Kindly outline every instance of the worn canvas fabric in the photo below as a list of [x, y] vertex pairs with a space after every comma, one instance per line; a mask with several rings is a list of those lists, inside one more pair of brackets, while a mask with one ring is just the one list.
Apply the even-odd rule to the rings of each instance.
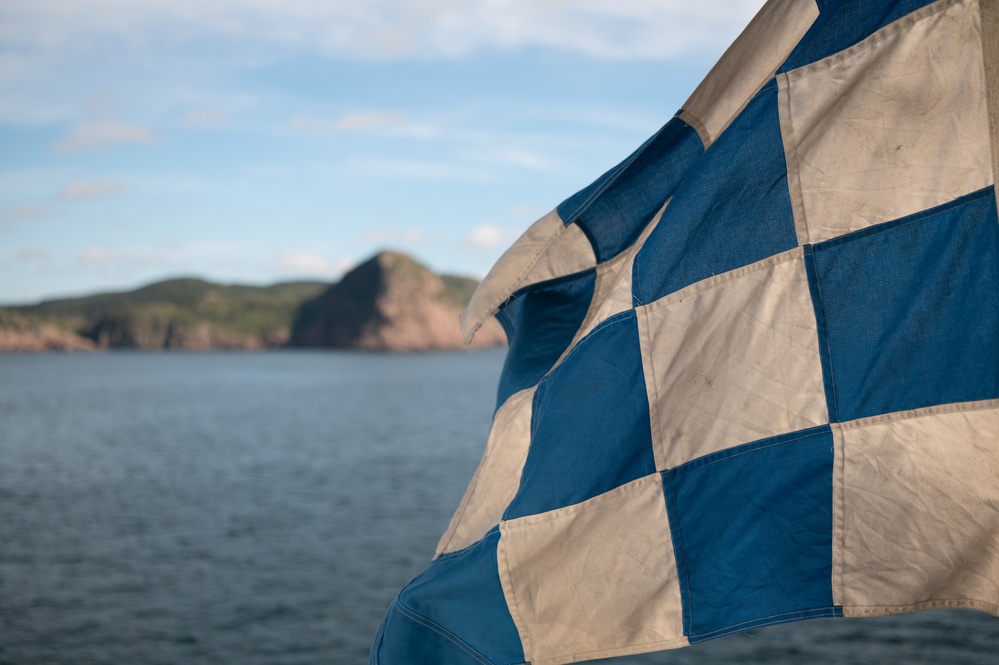
[[995, 186], [999, 160], [999, 0], [770, 0], [675, 116], [630, 157], [530, 227], [483, 280], [461, 320], [467, 339], [491, 315], [502, 322], [511, 341], [499, 385], [495, 416], [482, 461], [430, 565], [393, 602], [372, 649], [372, 664], [551, 665], [678, 647], [760, 626], [818, 617], [871, 616], [947, 607], [971, 608], [999, 615], [999, 224]]

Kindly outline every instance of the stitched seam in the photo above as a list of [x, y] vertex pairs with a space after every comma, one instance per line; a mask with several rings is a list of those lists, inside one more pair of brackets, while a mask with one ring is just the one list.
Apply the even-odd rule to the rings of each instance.
[[842, 457], [840, 468], [841, 471], [839, 492], [840, 496], [840, 508], [841, 512], [840, 517], [841, 526], [840, 533], [841, 543], [839, 559], [839, 570], [840, 602], [845, 598], [845, 575], [846, 565], [845, 561], [846, 543], [846, 503], [845, 496], [846, 492], [845, 473], [845, 454], [846, 446], [842, 428], [839, 426], [840, 434], [840, 448], [844, 451]]
[[573, 222], [578, 230], [582, 233], [587, 240], [593, 253], [595, 260], [595, 264], [600, 263], [599, 248], [598, 244], [590, 229], [585, 224], [581, 223], [581, 219]]
[[[502, 295], [494, 298], [485, 315], [477, 318], [478, 319], [472, 330], [473, 335], [489, 317], [515, 292], [540, 259], [554, 243], [569, 227], [563, 223], [556, 230], [535, 252], [527, 262], [522, 270], [515, 279], [508, 281], [507, 286], [500, 291]], [[557, 216], [557, 211], [553, 212]]]
[[[830, 607], [813, 610], [802, 610], [771, 615], [753, 620], [745, 621], [712, 631], [691, 636], [697, 638], [706, 638], [715, 635], [731, 632], [738, 630], [740, 626], [745, 626], [749, 624], [754, 624], [753, 627], [762, 627], [782, 623], [787, 623], [786, 619], [780, 619], [779, 617], [799, 616], [803, 619], [817, 618], [824, 616], [837, 616], [835, 607]], [[772, 621], [766, 621], [768, 619], [775, 619]], [[760, 621], [765, 621], [764, 623], [756, 623]]]
[[[548, 408], [548, 404], [542, 399], [543, 393], [546, 389], [547, 380], [547, 375], [537, 384], [532, 400], [531, 421], [529, 425], [529, 441], [528, 448], [533, 441], [535, 429], [534, 424], [544, 418]], [[524, 477], [522, 477], [520, 488], [524, 487]], [[525, 460], [525, 470], [526, 468], [526, 458]]]
[[833, 475], [833, 525], [831, 587], [833, 601], [842, 603], [844, 599], [844, 562], [846, 537], [845, 506], [845, 456], [846, 448], [842, 428], [837, 425], [838, 432], [833, 431], [833, 452], [834, 456]]
[[504, 302], [513, 294], [550, 246], [565, 232], [566, 226], [561, 224], [556, 230], [535, 252], [528, 261], [525, 266], [515, 279], [511, 280], [503, 290], [506, 294], [495, 298], [489, 309], [490, 314]]
[[816, 291], [819, 301], [819, 307], [822, 317], [822, 322], [824, 333], [827, 356], [829, 360], [828, 362], [830, 389], [833, 399], [833, 408], [835, 412], [835, 420], [839, 422], [840, 416], [833, 365], [834, 365], [831, 347], [828, 320], [825, 308], [817, 265], [814, 258], [814, 246], [811, 246], [813, 268], [814, 270]]
[[704, 457], [693, 460], [675, 468], [674, 471], [685, 472], [692, 469], [699, 469], [716, 463], [725, 461], [756, 452], [810, 438], [824, 434], [826, 430], [819, 430], [798, 436], [740, 452], [728, 455], [706, 462], [702, 461]]
[[712, 137], [701, 119], [697, 117], [690, 111], [684, 108], [677, 113], [676, 117], [693, 129], [697, 134], [705, 151], [714, 143], [717, 137]]
[[[712, 631], [692, 636], [696, 638], [704, 637], [737, 630], [741, 627], [749, 624], [753, 624], [753, 628], [784, 623], [788, 621], [779, 617], [800, 616], [802, 620], [824, 616], [836, 616], [836, 611], [835, 607], [830, 607], [811, 610], [801, 610], [776, 614], [752, 620], [745, 621]], [[774, 619], [771, 621], [765, 621], [769, 619]], [[765, 623], [757, 623], [763, 621]]]
[[638, 157], [644, 150], [647, 145], [657, 136], [653, 135], [649, 140], [638, 149], [615, 169], [613, 173], [579, 205], [573, 214], [570, 223], [575, 223], [588, 209], [599, 196], [603, 194]]
[[434, 560], [436, 561], [456, 561], [471, 555], [473, 547], [490, 535], [489, 532], [496, 528], [494, 526], [484, 534], [480, 540], [456, 551], [443, 553]]
[[[552, 656], [544, 656], [545, 661], [556, 658], [597, 655], [608, 652], [613, 652], [618, 653], [618, 649], [623, 647], [609, 647], [611, 648], [586, 651], [568, 652]], [[668, 645], [682, 643], [686, 644], [688, 641], [682, 637], [665, 640], [660, 640], [636, 644], [632, 644], [626, 645], [625, 649], [640, 649], [646, 647], [657, 645]], [[623, 655], [632, 655], [630, 654], [620, 654]], [[663, 648], [669, 648], [668, 646]]]
[[[999, 408], [999, 399], [991, 399], [966, 402], [957, 402], [931, 406], [907, 411], [901, 411], [846, 421], [841, 423], [843, 430], [853, 430], [931, 417], [961, 413], [968, 413], [994, 410]], [[894, 416], [889, 418], [882, 419], [884, 416]]]
[[[959, 4], [964, 0], [944, 0], [935, 7], [931, 4], [898, 19], [875, 33], [860, 43], [815, 62], [787, 72], [790, 82], [802, 80], [820, 72], [824, 72], [840, 64], [845, 63], [866, 52], [875, 46], [900, 33], [911, 29], [920, 23], [946, 11], [955, 5]], [[792, 80], [789, 75], [798, 71]]]
[[999, 614], [999, 604], [997, 604], [986, 601], [968, 598], [949, 598], [945, 599], [937, 599], [906, 605], [846, 605], [845, 607], [850, 610], [871, 611], [875, 610], [882, 611], [893, 611], [904, 610], [910, 608], [931, 608], [938, 607], [942, 608], [947, 607], [953, 608], [960, 607], [972, 607], [977, 608], [984, 607], [988, 608], [993, 612]]
[[602, 185], [595, 190], [591, 194], [576, 210], [572, 216], [570, 223], [575, 223], [592, 204], [595, 200], [614, 184], [620, 178], [621, 174], [631, 166], [645, 151], [666, 128], [669, 123], [662, 127], [623, 162], [619, 166], [608, 178]]
[[[778, 108], [779, 116], [782, 109], [786, 111], [786, 124], [781, 117], [779, 123], [782, 130], [786, 129], [788, 133], [786, 140], [782, 140], [785, 150], [785, 165], [788, 171], [788, 186], [793, 215], [800, 215], [800, 225], [804, 234], [805, 238], [797, 238], [799, 244], [806, 244], [810, 239], [810, 235], [804, 203], [803, 191], [801, 181], [800, 159], [798, 155], [797, 146], [798, 142], [795, 135], [790, 99], [790, 82], [786, 73], [779, 75], [784, 77], [785, 84], [782, 88], [778, 83]], [[797, 235], [798, 220], [794, 219]], [[791, 192], [792, 182], [795, 191]]]
[[688, 634], [692, 632], [692, 626], [693, 622], [689, 576], [687, 561], [683, 541], [678, 509], [672, 472], [667, 472], [670, 485], [671, 496], [674, 514], [677, 515], [676, 533], [683, 564], [683, 571], [687, 589], [686, 597], [687, 613], [686, 621], [688, 625], [685, 627]]
[[[456, 515], [455, 527], [440, 553], [436, 558], [439, 559], [453, 553], [446, 551], [457, 534], [466, 512], [473, 499], [481, 477], [481, 471], [486, 465], [486, 461], [495, 453], [496, 445], [490, 446], [493, 430], [496, 424], [496, 416], [494, 415], [493, 421], [490, 430], [485, 451], [478, 467], [475, 472], [467, 493], [468, 501], [463, 500], [458, 509], [461, 513]], [[511, 404], [513, 399], [530, 388], [512, 394], [497, 410], [497, 413], [505, 407]], [[487, 532], [479, 540], [485, 538]]]
[[[660, 400], [660, 392], [655, 366], [650, 324], [647, 311], [643, 308], [640, 312], [636, 309], [636, 324], [638, 324], [638, 316], [642, 317], [644, 325], [639, 325], [639, 336], [640, 351], [644, 360], [647, 355], [651, 377], [652, 395], [646, 395], [649, 403], [650, 432], [652, 440], [653, 457], [657, 467], [659, 467], [660, 460], [665, 467], [667, 462], [665, 453], [665, 449], [660, 420], [653, 415], [657, 411]], [[661, 455], [664, 459], [658, 460], [660, 447], [663, 448]], [[645, 370], [643, 361], [643, 375]]]
[[627, 310], [607, 319], [603, 321], [586, 335], [569, 351], [564, 358], [543, 377], [539, 384], [548, 378], [552, 371], [563, 364], [585, 344], [593, 338], [597, 333], [607, 329], [614, 325], [631, 320], [631, 312], [634, 310]]
[[528, 449], [521, 467], [518, 485], [513, 497], [503, 510], [500, 519], [501, 524], [505, 519], [510, 507], [523, 489], [527, 480], [527, 462], [530, 452], [530, 447], [534, 434], [534, 423], [536, 418], [542, 417], [538, 412], [538, 407], [540, 400], [540, 394], [543, 388], [540, 383], [532, 387], [514, 394], [519, 395], [528, 391], [533, 391], [530, 396], [530, 419], [528, 423]]
[[666, 200], [643, 231], [644, 235], [647, 231], [647, 235], [633, 246], [632, 269], [632, 307], [644, 305], [643, 296], [641, 292], [640, 264], [639, 255], [655, 230], [661, 222], [667, 208], [673, 197], [672, 193]]
[[[586, 328], [592, 311], [594, 316], [599, 311], [599, 307], [604, 303], [595, 301], [598, 294], [597, 285], [595, 281], [593, 294], [586, 315], [574, 334], [573, 339], [552, 366], [539, 380], [538, 385], [542, 382], [566, 361], [580, 344], [596, 331], [606, 326], [602, 325], [609, 321], [615, 322], [619, 319], [624, 319], [629, 310], [617, 313], [599, 322], [583, 336], [577, 338], [580, 332]], [[594, 267], [586, 271], [587, 274], [592, 270], [595, 274], [596, 278], [599, 279], [599, 275]]]
[[527, 463], [530, 458], [531, 444], [534, 442], [535, 422], [543, 417], [547, 409], [547, 405], [541, 410], [542, 395], [546, 376], [534, 387], [534, 392], [531, 398], [531, 418], [529, 424], [529, 432], [528, 451], [521, 469], [521, 473], [517, 489], [513, 497], [504, 509], [501, 518], [501, 522], [505, 523], [511, 507], [520, 495], [530, 478]]
[[803, 258], [802, 247], [796, 247], [789, 250], [777, 253], [755, 262], [702, 279], [666, 295], [651, 303], [644, 305], [647, 311], [654, 312], [728, 283], [768, 269]]
[[641, 287], [640, 266], [639, 254], [641, 250], [636, 253], [633, 263], [633, 279], [632, 290], [633, 306], [640, 306], [644, 305], [644, 298]]
[[595, 265], [578, 271], [561, 275], [541, 281], [528, 284], [510, 293], [509, 299], [526, 295], [546, 292], [557, 288], [564, 285], [573, 283], [590, 276], [590, 274], [596, 274], [596, 269], [600, 263]]
[[396, 604], [401, 613], [412, 621], [429, 629], [451, 642], [468, 655], [483, 665], [495, 665], [492, 661], [487, 659], [457, 637], [442, 627], [403, 605], [400, 601], [396, 600]]
[[631, 290], [632, 302], [632, 307], [640, 306], [644, 305], [644, 297], [641, 291], [640, 262], [640, 255], [642, 250], [662, 220], [667, 208], [673, 197], [672, 193], [666, 200], [643, 231], [646, 235], [633, 245]]
[[575, 504], [558, 508], [541, 513], [532, 514], [504, 521], [503, 526], [506, 532], [517, 530], [528, 529], [551, 522], [559, 520], [561, 517], [574, 514], [591, 506], [600, 504], [604, 501], [654, 482], [661, 482], [660, 473], [656, 472], [621, 485], [613, 489]]
[[846, 448], [843, 435], [843, 427], [837, 423], [833, 434], [834, 456], [833, 499], [834, 511], [833, 534], [838, 536], [838, 549], [837, 542], [833, 542], [832, 563], [832, 584], [833, 600], [842, 602], [844, 595], [844, 554], [846, 545], [845, 502], [845, 454]]
[[[454, 552], [447, 552], [447, 549], [455, 537], [462, 523], [465, 514], [475, 495], [481, 476], [481, 472], [485, 467], [487, 461], [495, 451], [496, 446], [489, 446], [491, 436], [487, 440], [486, 449], [480, 462], [479, 466], [476, 470], [470, 485], [467, 491], [467, 501], [464, 496], [455, 517], [455, 526], [448, 539], [446, 544], [441, 548], [441, 553], [435, 558], [440, 559]], [[503, 406], [507, 405], [512, 397], [519, 393], [515, 393], [505, 401]], [[495, 425], [495, 416], [489, 434], [492, 435], [492, 429]], [[479, 540], [486, 538], [484, 534]]]
[[[511, 614], [511, 618], [517, 628], [522, 643], [522, 647], [525, 653], [525, 659], [530, 660], [528, 654], [532, 654], [530, 635], [527, 626], [524, 622], [520, 611], [516, 593], [513, 587], [513, 582], [508, 554], [505, 548], [501, 548], [497, 542], [497, 552], [502, 554], [503, 562], [503, 566], [506, 572], [510, 582], [508, 606], [511, 600], [513, 606], [508, 608]], [[501, 543], [503, 534], [501, 530], [500, 539]]]
[[964, 206], [988, 197], [994, 189], [993, 184], [981, 189], [963, 195], [941, 205], [934, 212], [927, 214], [918, 213], [907, 221], [901, 221], [907, 218], [884, 222], [812, 245], [818, 251], [822, 251], [908, 226], [917, 223], [929, 220]]
[[979, 0], [979, 32], [986, 97], [986, 113], [988, 117], [993, 183], [999, 180], [999, 35], [999, 7], [984, 0]]
[[[551, 369], [561, 364], [570, 351], [582, 337], [580, 333], [590, 325], [597, 316], [605, 300], [598, 300], [598, 296], [606, 287], [606, 283], [614, 278], [615, 268], [609, 267], [616, 262], [621, 263], [627, 260], [626, 252], [622, 252], [609, 260], [599, 264], [594, 268], [595, 276], [594, 288], [587, 311], [583, 318], [582, 322], [574, 334], [574, 338]], [[605, 293], [613, 294], [617, 279]]]

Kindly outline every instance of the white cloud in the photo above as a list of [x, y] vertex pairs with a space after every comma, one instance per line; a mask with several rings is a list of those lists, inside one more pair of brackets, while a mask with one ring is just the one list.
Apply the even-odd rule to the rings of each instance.
[[374, 244], [398, 243], [411, 244], [419, 244], [437, 239], [436, 237], [419, 228], [408, 228], [404, 229], [386, 228], [373, 229], [360, 233], [357, 238], [360, 242]]
[[580, 0], [573, 2], [557, 0], [302, 0], [96, 0], [72, 3], [61, 0], [35, 0], [31, 2], [7, 2], [0, 11], [0, 42], [39, 50], [99, 49], [110, 44], [143, 46], [156, 42], [193, 43], [200, 39], [254, 42], [362, 58], [385, 59], [405, 57], [454, 57], [485, 50], [505, 50], [539, 47], [609, 58], [668, 58], [690, 52], [702, 45], [729, 42], [763, 2], [758, 0]]
[[395, 127], [406, 123], [408, 117], [404, 114], [371, 112], [361, 113], [356, 112], [345, 114], [332, 124], [335, 131], [358, 132], [363, 132]]
[[0, 223], [13, 223], [40, 219], [48, 216], [49, 212], [45, 208], [37, 207], [25, 206], [5, 209], [0, 209]]
[[207, 128], [218, 127], [225, 123], [226, 118], [225, 114], [216, 109], [208, 108], [199, 108], [188, 111], [183, 117], [182, 121], [185, 126], [196, 128]]
[[24, 249], [16, 252], [14, 256], [15, 260], [21, 262], [34, 262], [43, 263], [49, 261], [49, 255], [48, 251], [40, 249]]
[[58, 153], [104, 149], [120, 144], [149, 144], [160, 140], [151, 131], [144, 127], [107, 120], [98, 120], [82, 122], [71, 127], [66, 135], [54, 145], [53, 150]]
[[347, 163], [347, 167], [381, 179], [387, 178], [414, 181], [461, 182], [472, 182], [481, 183], [495, 181], [497, 175], [493, 169], [472, 167], [453, 161], [438, 161], [398, 158], [367, 158], [352, 160]]
[[114, 262], [124, 258], [120, 252], [112, 249], [102, 248], [89, 248], [84, 250], [80, 254], [80, 259], [82, 263], [89, 264], [104, 264]]
[[529, 205], [519, 205], [513, 209], [512, 214], [517, 217], [532, 220], [532, 221], [538, 219], [550, 210], [539, 206]]
[[66, 200], [83, 200], [112, 197], [121, 193], [124, 189], [123, 185], [119, 182], [108, 180], [84, 180], [72, 182], [63, 187], [59, 194], [59, 197]]
[[439, 130], [430, 124], [412, 122], [406, 114], [374, 111], [365, 111], [361, 112], [350, 112], [335, 118], [325, 118], [307, 114], [296, 114], [289, 122], [289, 127], [294, 131], [312, 133], [336, 133], [369, 134], [414, 138], [431, 138], [439, 135]]
[[477, 155], [478, 159], [492, 163], [501, 163], [533, 171], [547, 171], [551, 169], [552, 163], [550, 159], [534, 151], [514, 148], [505, 148], [493, 151], [486, 151]]
[[284, 274], [303, 275], [325, 278], [338, 278], [353, 266], [354, 262], [348, 259], [332, 260], [325, 256], [305, 251], [282, 253], [266, 265], [265, 269], [272, 272]]
[[219, 241], [176, 242], [165, 240], [142, 246], [125, 246], [119, 247], [107, 246], [89, 247], [76, 254], [77, 263], [93, 266], [105, 266], [128, 272], [147, 270], [185, 270], [195, 265], [204, 267], [221, 268], [249, 265], [253, 248], [235, 242]]
[[522, 230], [506, 228], [487, 223], [478, 226], [471, 230], [469, 234], [463, 239], [462, 244], [466, 246], [470, 246], [478, 248], [492, 248], [508, 244], [515, 240], [521, 235]]

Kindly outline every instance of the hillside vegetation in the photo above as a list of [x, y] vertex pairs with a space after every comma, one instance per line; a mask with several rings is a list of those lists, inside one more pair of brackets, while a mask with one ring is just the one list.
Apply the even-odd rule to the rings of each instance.
[[[460, 347], [456, 318], [478, 284], [470, 278], [436, 275], [407, 255], [384, 251], [347, 274], [339, 284], [308, 281], [281, 283], [264, 287], [219, 284], [195, 278], [170, 279], [130, 291], [44, 301], [34, 305], [0, 308], [0, 351], [73, 350], [119, 348], [146, 349], [262, 349], [289, 345], [387, 350], [422, 350]], [[490, 345], [502, 343], [502, 339], [488, 332], [480, 337]], [[336, 330], [335, 339], [325, 333]]]

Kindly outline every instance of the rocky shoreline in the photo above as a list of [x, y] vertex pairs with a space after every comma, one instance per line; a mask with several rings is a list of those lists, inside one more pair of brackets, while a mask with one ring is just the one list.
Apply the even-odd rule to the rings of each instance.
[[[438, 275], [406, 254], [382, 251], [346, 274], [339, 283], [300, 282], [261, 287], [216, 284], [196, 279], [179, 279], [156, 283], [130, 292], [48, 301], [35, 305], [0, 308], [0, 352], [91, 351], [110, 349], [174, 350], [258, 350], [288, 347], [356, 349], [373, 351], [404, 352], [463, 349], [457, 318], [478, 283], [468, 278]], [[494, 321], [480, 330], [471, 346], [478, 349], [506, 344], [502, 328]]]

